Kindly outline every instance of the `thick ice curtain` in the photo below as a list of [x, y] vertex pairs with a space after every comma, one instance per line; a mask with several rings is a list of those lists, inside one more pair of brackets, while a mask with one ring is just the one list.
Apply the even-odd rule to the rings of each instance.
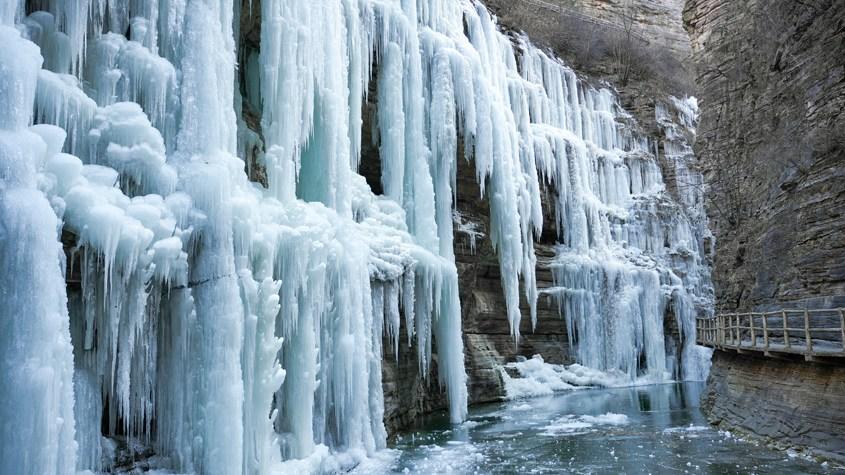
[[70, 474], [75, 472], [77, 444], [74, 439], [73, 384], [73, 358], [63, 272], [64, 256], [58, 239], [59, 221], [44, 195], [36, 187], [36, 164], [59, 151], [64, 137], [51, 135], [44, 137], [26, 128], [32, 115], [36, 80], [42, 58], [36, 45], [22, 38], [17, 30], [8, 25], [9, 15], [5, 10], [0, 31], [0, 122], [0, 372], [3, 380], [0, 386], [0, 473]]
[[194, 467], [204, 473], [232, 474], [242, 471], [244, 434], [243, 419], [244, 389], [241, 355], [243, 346], [244, 316], [235, 264], [231, 196], [236, 192], [231, 171], [238, 166], [234, 153], [236, 142], [236, 124], [233, 106], [235, 57], [232, 29], [233, 6], [231, 0], [193, 0], [188, 2], [182, 35], [180, 69], [182, 73], [181, 118], [177, 140], [176, 163], [180, 170], [180, 186], [193, 200], [194, 207], [205, 215], [195, 231], [190, 264], [190, 282], [193, 292], [196, 316], [190, 344], [193, 363], [190, 374], [193, 393], [192, 419], [194, 436], [192, 443]]

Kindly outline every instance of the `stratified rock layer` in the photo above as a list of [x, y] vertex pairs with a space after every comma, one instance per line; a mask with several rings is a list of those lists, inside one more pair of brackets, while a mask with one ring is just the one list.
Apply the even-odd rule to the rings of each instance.
[[[706, 173], [708, 212], [716, 244], [713, 278], [718, 312], [786, 308], [828, 308], [845, 306], [845, 116], [845, 2], [824, 0], [810, 2], [762, 0], [739, 2], [728, 0], [688, 0], [684, 14], [697, 68], [701, 114], [696, 152]], [[845, 370], [841, 361], [829, 366], [715, 352], [705, 408], [712, 421], [771, 438], [783, 445], [804, 445], [841, 457], [845, 452], [845, 423], [841, 410], [845, 401]]]
[[[685, 0], [488, 0], [484, 2], [506, 27], [524, 31], [538, 44], [549, 47], [582, 73], [610, 82], [620, 95], [621, 104], [638, 119], [640, 126], [653, 135], [658, 132], [655, 116], [655, 99], [670, 93], [679, 97], [692, 94], [691, 51], [689, 38], [683, 27], [682, 14]], [[623, 80], [620, 71], [620, 61], [633, 63], [630, 76]]]
[[711, 228], [716, 236], [716, 254], [713, 277], [716, 289], [717, 308], [727, 311], [761, 308], [832, 307], [845, 306], [845, 180], [845, 16], [845, 3], [835, 0], [809, 2], [764, 0], [748, 2], [735, 2], [724, 0], [689, 0], [685, 12], [685, 21], [690, 34], [697, 67], [701, 115], [696, 152], [707, 174]]
[[816, 453], [845, 461], [845, 414], [840, 409], [845, 406], [845, 367], [800, 361], [780, 360], [750, 355], [716, 351], [714, 357], [709, 382], [702, 404], [710, 422], [724, 429], [736, 429], [765, 437], [782, 446], [802, 445], [812, 447]]

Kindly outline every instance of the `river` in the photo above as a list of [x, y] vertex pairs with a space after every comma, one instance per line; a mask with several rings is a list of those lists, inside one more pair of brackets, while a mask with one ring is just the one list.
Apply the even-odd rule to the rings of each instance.
[[468, 421], [458, 426], [449, 425], [447, 414], [436, 414], [426, 419], [415, 429], [399, 436], [385, 456], [358, 467], [354, 473], [487, 474], [665, 474], [680, 473], [729, 474], [812, 474], [845, 473], [840, 467], [811, 460], [791, 452], [776, 451], [708, 426], [699, 406], [703, 383], [675, 383], [626, 388], [577, 390], [548, 397], [482, 405], [471, 408]]

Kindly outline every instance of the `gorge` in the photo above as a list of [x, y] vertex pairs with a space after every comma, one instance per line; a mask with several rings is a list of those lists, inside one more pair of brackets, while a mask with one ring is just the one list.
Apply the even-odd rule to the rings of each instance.
[[[805, 248], [793, 261], [818, 278], [799, 285], [754, 262], [773, 261], [790, 215], [772, 210], [772, 222], [749, 228], [726, 223], [714, 210], [729, 198], [716, 180], [727, 156], [754, 162], [738, 137], [723, 138], [745, 124], [747, 97], [728, 104], [724, 117], [714, 110], [725, 84], [708, 80], [709, 65], [722, 62], [720, 0], [637, 2], [517, 2], [462, 0], [5, 0], [0, 8], [0, 372], [0, 472], [49, 474], [151, 471], [162, 473], [335, 473], [364, 468], [402, 445], [402, 433], [432, 411], [447, 410], [449, 428], [467, 427], [471, 404], [555, 393], [574, 386], [616, 387], [707, 380], [713, 349], [696, 344], [696, 319], [727, 311], [803, 305], [842, 307], [842, 237], [824, 245], [798, 234], [791, 242]], [[807, 80], [793, 86], [818, 98], [806, 129], [772, 126], [785, 142], [792, 132], [809, 135], [804, 164], [750, 173], [750, 197], [765, 187], [802, 194], [792, 214], [821, 201], [830, 219], [805, 220], [836, 237], [843, 203], [842, 122], [842, 7], [822, 1], [828, 24], [796, 28], [784, 44], [835, 44], [828, 58], [810, 54], [813, 64], [839, 60], [829, 74], [805, 66]], [[718, 385], [759, 367], [728, 363], [718, 349], [704, 407], [727, 428], [761, 432], [730, 416], [742, 404]], [[604, 24], [608, 50], [577, 51], [553, 35], [563, 7]], [[843, 449], [836, 417], [823, 434], [784, 444], [818, 446], [834, 459]], [[656, 37], [637, 55], [618, 53], [630, 17], [641, 36]], [[844, 393], [841, 371], [823, 372], [815, 381], [834, 406]], [[634, 66], [652, 56], [679, 72]], [[678, 398], [658, 389], [651, 396], [661, 408]], [[795, 7], [778, 18], [822, 18]], [[769, 243], [746, 253], [741, 245], [755, 238]], [[779, 69], [800, 53], [779, 54]], [[784, 111], [805, 107], [798, 96]], [[763, 87], [761, 103], [776, 94]], [[750, 294], [740, 283], [757, 281]]]

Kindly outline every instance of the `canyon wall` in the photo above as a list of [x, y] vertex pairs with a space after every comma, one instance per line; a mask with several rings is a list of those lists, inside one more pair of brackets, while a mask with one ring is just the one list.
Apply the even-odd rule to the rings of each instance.
[[710, 379], [702, 401], [702, 408], [717, 427], [724, 430], [736, 430], [764, 437], [775, 445], [784, 448], [799, 446], [811, 447], [820, 455], [845, 461], [845, 417], [841, 410], [845, 402], [845, 367], [800, 361], [778, 360], [755, 355], [716, 351], [714, 355]]
[[[708, 211], [716, 245], [713, 274], [717, 312], [754, 311], [787, 308], [832, 308], [845, 306], [845, 69], [845, 2], [824, 0], [810, 2], [762, 0], [739, 2], [723, 0], [688, 0], [683, 17], [691, 38], [701, 110], [696, 151], [707, 181]], [[845, 379], [841, 357], [823, 363], [759, 358], [716, 351], [704, 406], [712, 423], [760, 435], [783, 446], [808, 446], [826, 456], [844, 457], [845, 426], [841, 417]]]
[[684, 17], [691, 38], [698, 77], [698, 94], [702, 107], [696, 152], [708, 181], [708, 209], [716, 239], [714, 273], [717, 307], [724, 311], [772, 308], [820, 308], [845, 306], [845, 150], [845, 31], [845, 3], [833, 0], [808, 2], [763, 0], [744, 2], [713, 0], [689, 0]]

